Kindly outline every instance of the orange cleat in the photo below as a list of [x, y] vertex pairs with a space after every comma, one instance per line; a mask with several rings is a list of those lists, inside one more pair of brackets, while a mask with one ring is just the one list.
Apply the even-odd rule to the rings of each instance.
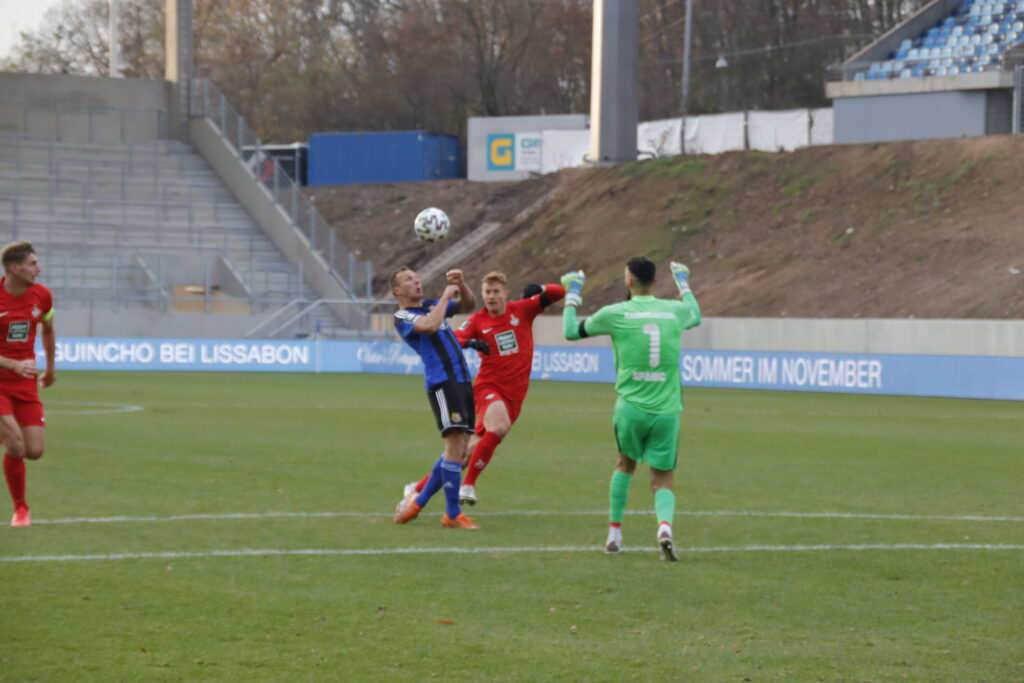
[[393, 519], [394, 523], [399, 524], [404, 524], [416, 518], [422, 508], [414, 501], [417, 495], [415, 491], [399, 504]]
[[29, 508], [26, 506], [15, 508], [10, 525], [12, 527], [26, 527], [31, 526], [31, 518]]
[[448, 517], [450, 516], [446, 513], [442, 516], [441, 523], [442, 526], [448, 528], [457, 528], [475, 530], [478, 528], [473, 519], [462, 513], [454, 518]]

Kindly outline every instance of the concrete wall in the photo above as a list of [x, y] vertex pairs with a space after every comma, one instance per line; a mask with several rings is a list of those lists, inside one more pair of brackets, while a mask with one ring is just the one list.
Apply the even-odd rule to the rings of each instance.
[[[523, 116], [470, 118], [468, 124], [467, 147], [467, 178], [474, 181], [496, 181], [519, 180], [529, 177], [530, 170], [516, 170], [516, 152], [514, 146], [516, 134], [532, 133], [538, 141], [543, 130], [583, 130], [587, 128], [587, 117], [583, 115], [556, 115], [552, 116]], [[540, 147], [537, 147], [538, 173]]]
[[913, 139], [944, 138], [985, 135], [986, 131], [986, 91], [957, 91], [835, 99], [834, 104], [834, 139], [837, 144]]
[[[45, 135], [72, 142], [139, 142], [168, 136], [171, 84], [163, 81], [60, 75], [46, 75], [0, 72], [0, 133], [23, 133]], [[30, 105], [27, 114], [23, 105]], [[105, 108], [122, 111], [103, 111]]]
[[[683, 334], [682, 348], [714, 350], [889, 354], [988, 356], [999, 357], [1024, 357], [1024, 320], [937, 320], [841, 319], [741, 318], [704, 318], [700, 326]], [[567, 343], [562, 337], [561, 316], [545, 315], [535, 321], [535, 343], [539, 345], [561, 346], [565, 345], [608, 346], [608, 336]]]
[[58, 339], [66, 337], [178, 338], [182, 338], [182, 331], [187, 331], [187, 338], [233, 339], [243, 338], [246, 333], [268, 317], [271, 313], [256, 314], [234, 313], [194, 313], [146, 311], [117, 311], [93, 309], [62, 310], [58, 299], [54, 321]]

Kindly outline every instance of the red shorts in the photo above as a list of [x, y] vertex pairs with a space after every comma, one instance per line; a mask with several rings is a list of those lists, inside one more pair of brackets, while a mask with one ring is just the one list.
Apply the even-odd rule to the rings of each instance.
[[0, 384], [0, 415], [12, 415], [20, 426], [45, 426], [45, 419], [42, 405], [39, 400], [35, 380], [29, 383], [9, 384]]
[[487, 409], [494, 402], [500, 401], [505, 404], [510, 420], [510, 424], [515, 424], [520, 414], [522, 406], [522, 401], [513, 401], [506, 398], [493, 386], [476, 386], [474, 390], [474, 402], [478, 419], [475, 428], [475, 432], [478, 436], [483, 434], [485, 430], [483, 423]]

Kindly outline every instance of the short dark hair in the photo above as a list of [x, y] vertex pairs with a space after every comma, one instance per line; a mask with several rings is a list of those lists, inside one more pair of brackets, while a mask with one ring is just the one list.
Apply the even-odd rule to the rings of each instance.
[[5, 271], [8, 266], [21, 263], [31, 254], [35, 253], [34, 249], [31, 243], [27, 241], [16, 241], [10, 243], [3, 247], [2, 252], [0, 252], [0, 261]]
[[650, 286], [654, 282], [656, 270], [656, 266], [654, 262], [644, 257], [633, 257], [627, 264], [628, 269], [641, 285], [646, 286]]

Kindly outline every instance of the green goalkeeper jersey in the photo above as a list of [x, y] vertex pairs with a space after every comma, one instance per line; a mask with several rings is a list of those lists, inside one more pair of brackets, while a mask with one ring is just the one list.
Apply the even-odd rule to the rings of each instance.
[[563, 313], [563, 326], [566, 339], [573, 340], [588, 336], [611, 335], [617, 373], [616, 390], [620, 397], [641, 410], [654, 414], [677, 413], [681, 408], [681, 395], [679, 369], [681, 332], [700, 324], [701, 316], [697, 302], [691, 293], [686, 293], [681, 300], [669, 300], [646, 296], [635, 296], [631, 300], [603, 307], [581, 324], [577, 322], [576, 306], [566, 306]]

